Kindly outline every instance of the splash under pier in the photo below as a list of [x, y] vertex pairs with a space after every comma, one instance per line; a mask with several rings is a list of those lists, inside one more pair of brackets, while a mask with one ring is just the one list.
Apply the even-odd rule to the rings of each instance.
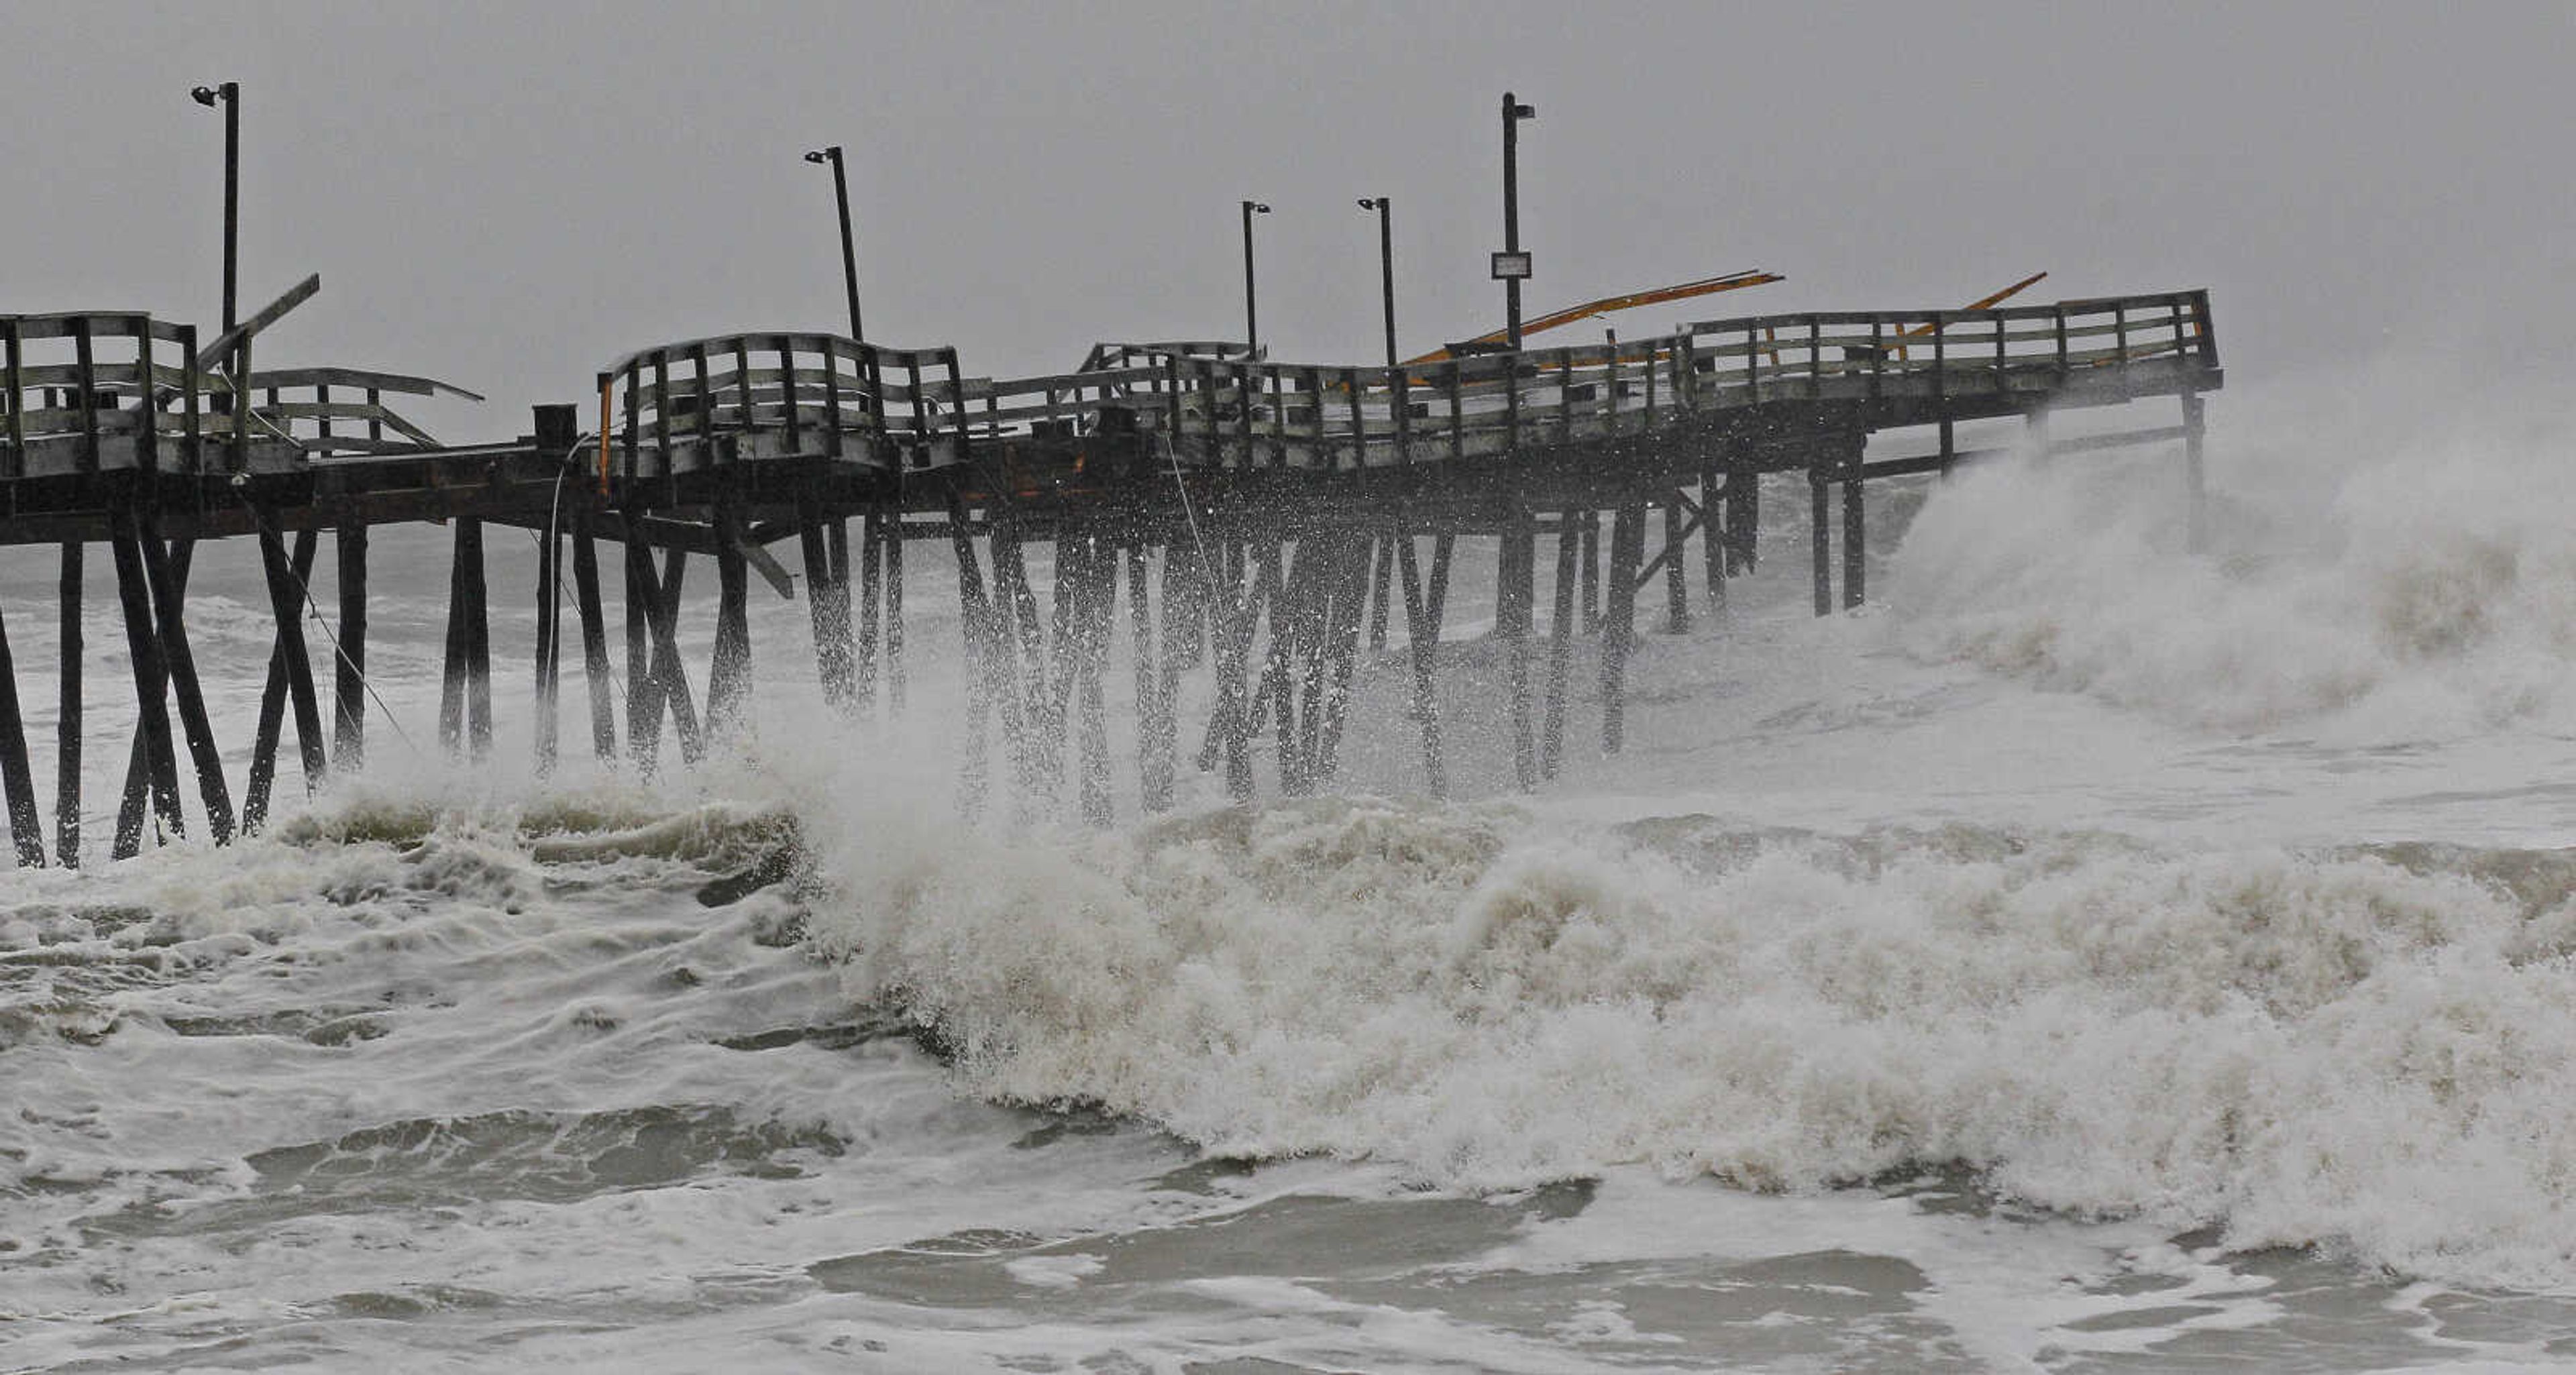
[[[595, 400], [536, 408], [531, 433], [502, 443], [444, 446], [397, 412], [395, 402], [451, 389], [425, 378], [341, 368], [252, 369], [249, 340], [300, 296], [201, 346], [196, 329], [126, 312], [0, 316], [0, 543], [60, 546], [62, 642], [52, 858], [81, 857], [83, 559], [102, 544], [114, 571], [138, 719], [112, 855], [187, 829], [181, 761], [216, 842], [262, 824], [289, 726], [308, 788], [366, 749], [369, 530], [437, 521], [453, 541], [439, 732], [447, 748], [477, 756], [493, 739], [486, 526], [542, 531], [537, 582], [520, 612], [535, 621], [535, 757], [556, 760], [562, 664], [577, 633], [591, 750], [622, 767], [655, 768], [666, 732], [689, 762], [743, 717], [752, 673], [748, 605], [754, 576], [810, 603], [812, 657], [826, 698], [855, 719], [905, 710], [904, 572], [920, 545], [954, 560], [963, 634], [962, 800], [980, 805], [998, 760], [1015, 792], [1105, 823], [1113, 794], [1104, 686], [1118, 640], [1131, 650], [1138, 799], [1168, 808], [1181, 767], [1220, 770], [1233, 796], [1253, 796], [1263, 755], [1288, 795], [1333, 781], [1359, 648], [1403, 627], [1424, 790], [1445, 793], [1450, 771], [1437, 694], [1454, 549], [1462, 536], [1498, 540], [1497, 619], [1515, 777], [1536, 788], [1564, 757], [1574, 640], [1598, 635], [1598, 748], [1619, 751], [1643, 594], [1678, 631], [1756, 562], [1762, 477], [1806, 475], [1816, 613], [1863, 602], [1869, 483], [1957, 466], [1960, 423], [2023, 416], [2045, 454], [2180, 441], [2198, 522], [2206, 395], [2223, 384], [2207, 292], [2190, 291], [1988, 309], [1784, 314], [1697, 323], [1657, 337], [1367, 367], [1284, 364], [1237, 343], [1101, 344], [1071, 373], [1003, 380], [966, 375], [954, 348], [902, 349], [806, 331], [725, 335], [642, 349], [595, 373]], [[258, 542], [276, 632], [238, 808], [187, 634], [185, 593], [195, 544], [230, 537]], [[18, 861], [48, 861], [5, 628], [0, 624], [0, 776]], [[697, 556], [715, 562], [714, 653], [697, 690], [677, 636], [685, 572]], [[2170, 398], [2174, 423], [2049, 441], [2050, 414]], [[333, 534], [338, 607], [325, 645], [307, 641], [308, 579], [323, 531]], [[617, 544], [624, 590], [621, 676], [603, 608], [600, 542]], [[1203, 675], [1205, 712], [1182, 721], [1183, 675]], [[1553, 558], [1551, 606], [1536, 606], [1540, 558]], [[1872, 458], [1872, 437], [1894, 432], [1906, 455]], [[1053, 545], [1043, 589], [1024, 551]]]

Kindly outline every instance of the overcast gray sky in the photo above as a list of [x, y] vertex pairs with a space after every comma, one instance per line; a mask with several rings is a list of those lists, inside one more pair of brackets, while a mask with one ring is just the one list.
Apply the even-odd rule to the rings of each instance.
[[889, 344], [956, 343], [971, 374], [1069, 369], [1093, 339], [1240, 335], [1240, 198], [1276, 207], [1259, 225], [1264, 333], [1283, 357], [1365, 363], [1378, 352], [1374, 227], [1355, 197], [1394, 197], [1402, 339], [1417, 349], [1501, 323], [1483, 255], [1500, 244], [1498, 98], [1509, 87], [1540, 110], [1522, 139], [1524, 238], [1537, 257], [1532, 309], [1746, 267], [1786, 273], [1788, 283], [1623, 320], [1627, 332], [1751, 311], [1956, 305], [2043, 267], [2045, 296], [2213, 287], [2226, 359], [2241, 382], [2423, 331], [2477, 355], [2559, 367], [2576, 304], [2569, 168], [2576, 5], [1292, 4], [108, 4], [0, 4], [1, 311], [131, 308], [212, 324], [218, 312], [221, 118], [187, 100], [193, 83], [244, 83], [244, 308], [317, 270], [326, 290], [278, 331], [262, 362], [333, 362], [429, 373], [491, 394], [491, 405], [435, 416], [456, 441], [519, 433], [531, 401], [578, 399], [609, 358], [658, 341], [742, 328], [839, 328], [843, 316], [828, 174], [799, 155], [829, 141], [849, 148], [869, 334]]

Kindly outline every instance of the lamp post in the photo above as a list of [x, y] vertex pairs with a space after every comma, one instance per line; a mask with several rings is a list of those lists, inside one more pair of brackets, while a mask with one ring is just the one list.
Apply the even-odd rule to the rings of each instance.
[[213, 87], [200, 85], [191, 89], [192, 100], [211, 109], [221, 102], [225, 119], [225, 165], [222, 328], [228, 331], [237, 323], [237, 254], [239, 150], [239, 104], [238, 83], [229, 81]]
[[[1501, 109], [1503, 140], [1503, 185], [1506, 253], [1516, 255], [1520, 253], [1519, 220], [1517, 197], [1517, 123], [1522, 120], [1536, 118], [1535, 106], [1519, 103], [1513, 93], [1507, 91], [1502, 98]], [[1508, 343], [1515, 352], [1522, 348], [1521, 293], [1521, 275], [1512, 275], [1505, 278]]]
[[1258, 351], [1257, 300], [1252, 222], [1256, 214], [1271, 213], [1270, 205], [1246, 199], [1241, 203], [1245, 294], [1247, 353]]
[[850, 332], [852, 340], [864, 340], [855, 261], [852, 222], [842, 146], [834, 145], [823, 149], [805, 152], [804, 159], [810, 163], [829, 164], [833, 175], [836, 195]]
[[1398, 365], [1396, 337], [1394, 280], [1392, 267], [1391, 198], [1383, 196], [1358, 199], [1357, 205], [1364, 210], [1373, 210], [1377, 215], [1381, 242], [1381, 270], [1386, 364], [1391, 369]]

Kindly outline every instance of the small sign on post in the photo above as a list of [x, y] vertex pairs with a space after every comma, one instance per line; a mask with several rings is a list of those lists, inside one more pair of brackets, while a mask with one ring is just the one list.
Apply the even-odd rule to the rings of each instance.
[[1532, 272], [1532, 255], [1526, 251], [1496, 251], [1491, 254], [1491, 279], [1496, 280], [1518, 280], [1531, 278]]

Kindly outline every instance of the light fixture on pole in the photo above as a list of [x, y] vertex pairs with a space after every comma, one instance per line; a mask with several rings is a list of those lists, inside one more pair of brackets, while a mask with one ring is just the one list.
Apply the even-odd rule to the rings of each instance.
[[807, 151], [803, 158], [810, 163], [829, 165], [833, 175], [837, 202], [850, 336], [856, 342], [864, 339], [855, 262], [853, 228], [842, 147], [834, 145], [823, 149]]
[[194, 101], [211, 109], [220, 102], [225, 111], [225, 188], [223, 262], [222, 327], [228, 331], [237, 323], [237, 250], [239, 159], [239, 84], [228, 81], [216, 86], [196, 86], [189, 92]]
[[1502, 98], [1504, 220], [1505, 224], [1505, 250], [1494, 259], [1494, 274], [1505, 281], [1508, 343], [1511, 349], [1518, 352], [1523, 345], [1521, 315], [1521, 281], [1530, 274], [1530, 260], [1520, 249], [1517, 191], [1517, 123], [1537, 116], [1534, 106], [1518, 102], [1514, 94], [1507, 91]]
[[1246, 316], [1246, 339], [1248, 352], [1258, 352], [1259, 334], [1257, 326], [1257, 300], [1252, 223], [1254, 215], [1271, 213], [1270, 205], [1246, 199], [1241, 202]]
[[1398, 365], [1396, 338], [1394, 277], [1392, 268], [1391, 197], [1378, 196], [1358, 199], [1359, 208], [1376, 211], [1380, 231], [1382, 292], [1386, 365], [1391, 369]]

